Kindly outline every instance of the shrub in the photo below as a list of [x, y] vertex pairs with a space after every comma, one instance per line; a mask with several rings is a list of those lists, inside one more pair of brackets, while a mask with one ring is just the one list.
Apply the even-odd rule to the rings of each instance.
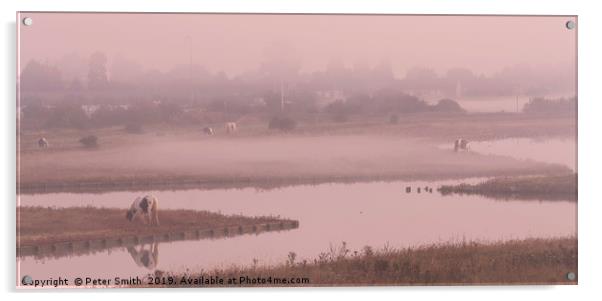
[[270, 120], [268, 127], [270, 129], [275, 129], [283, 131], [290, 131], [296, 128], [296, 121], [289, 117], [275, 117]]
[[340, 123], [347, 122], [349, 118], [348, 119], [348, 114], [344, 113], [337, 113], [332, 116], [332, 121]]
[[567, 99], [563, 98], [554, 99], [538, 98], [530, 99], [528, 103], [523, 106], [523, 112], [529, 114], [574, 114], [576, 110], [577, 104], [577, 98], [571, 98]]
[[141, 125], [136, 123], [130, 123], [125, 126], [124, 129], [127, 133], [136, 134], [140, 134], [144, 133], [144, 131]]
[[85, 147], [89, 148], [93, 148], [98, 146], [98, 137], [94, 135], [90, 135], [80, 139], [79, 142]]
[[455, 101], [451, 99], [441, 99], [437, 104], [432, 107], [434, 112], [446, 112], [461, 113], [466, 111]]

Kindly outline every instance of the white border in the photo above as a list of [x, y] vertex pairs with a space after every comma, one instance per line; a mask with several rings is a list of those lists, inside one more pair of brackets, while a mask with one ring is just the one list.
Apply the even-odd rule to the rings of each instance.
[[[2, 105], [2, 172], [1, 190], [4, 196], [2, 203], [4, 207], [3, 216], [4, 243], [1, 249], [4, 271], [0, 279], [4, 293], [11, 299], [57, 298], [63, 300], [78, 300], [84, 297], [93, 300], [104, 300], [118, 294], [125, 298], [135, 298], [141, 300], [158, 300], [169, 298], [168, 293], [177, 293], [177, 299], [213, 299], [221, 297], [241, 299], [302, 299], [320, 297], [342, 300], [362, 300], [376, 294], [378, 298], [431, 299], [491, 300], [528, 299], [551, 300], [600, 299], [600, 272], [602, 251], [598, 229], [602, 229], [600, 214], [602, 214], [602, 194], [597, 186], [602, 152], [600, 134], [602, 112], [600, 103], [602, 99], [600, 83], [602, 78], [600, 58], [602, 54], [601, 39], [602, 18], [595, 1], [578, 1], [492, 0], [488, 1], [468, 0], [443, 1], [427, 0], [404, 1], [368, 0], [324, 0], [320, 1], [304, 0], [217, 0], [205, 1], [183, 0], [159, 1], [110, 0], [98, 1], [56, 0], [52, 1], [36, 0], [0, 1], [2, 24], [2, 70], [0, 83], [3, 92]], [[245, 12], [324, 13], [481, 14], [545, 14], [578, 15], [579, 45], [579, 206], [579, 286], [457, 287], [343, 288], [284, 289], [257, 289], [161, 290], [139, 291], [92, 290], [99, 294], [81, 291], [58, 294], [52, 292], [38, 293], [14, 292], [15, 258], [15, 100], [15, 11], [136, 11], [159, 12]]]

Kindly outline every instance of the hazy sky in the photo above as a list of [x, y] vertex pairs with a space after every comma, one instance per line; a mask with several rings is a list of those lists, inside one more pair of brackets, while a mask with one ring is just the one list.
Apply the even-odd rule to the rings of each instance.
[[110, 60], [118, 54], [136, 61], [148, 68], [166, 70], [175, 65], [188, 63], [191, 51], [193, 63], [205, 66], [212, 71], [224, 71], [230, 75], [256, 68], [268, 56], [282, 50], [279, 55], [295, 57], [301, 62], [304, 71], [323, 69], [331, 60], [340, 60], [348, 66], [359, 64], [370, 66], [386, 59], [391, 62], [397, 75], [403, 76], [408, 68], [416, 66], [430, 67], [442, 72], [453, 67], [467, 67], [479, 73], [489, 74], [510, 65], [527, 64], [536, 67], [574, 72], [576, 31], [567, 30], [565, 26], [568, 17], [438, 16], [368, 16], [346, 15], [247, 15], [195, 14], [89, 14], [64, 13], [25, 13], [21, 17], [33, 17], [33, 26], [20, 26], [20, 41], [21, 69], [31, 58], [52, 62], [65, 55], [75, 53], [87, 58], [92, 52], [103, 51]]

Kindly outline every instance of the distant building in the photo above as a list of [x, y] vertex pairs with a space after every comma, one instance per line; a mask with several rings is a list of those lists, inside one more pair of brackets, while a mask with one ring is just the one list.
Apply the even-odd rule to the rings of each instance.
[[98, 105], [81, 105], [81, 108], [85, 115], [89, 118], [102, 106]]
[[252, 107], [264, 107], [268, 104], [267, 103], [264, 97], [253, 97], [250, 103], [251, 108]]

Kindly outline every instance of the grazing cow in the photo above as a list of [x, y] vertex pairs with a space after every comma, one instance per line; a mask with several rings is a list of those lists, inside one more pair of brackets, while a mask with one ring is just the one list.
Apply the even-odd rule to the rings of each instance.
[[206, 127], [204, 128], [203, 129], [203, 133], [207, 135], [214, 135], [214, 130], [210, 127]]
[[145, 196], [136, 198], [128, 210], [126, 214], [126, 218], [131, 222], [141, 217], [145, 225], [154, 225], [159, 226], [158, 211], [158, 200], [155, 196], [147, 195]]
[[237, 124], [234, 122], [229, 122], [225, 123], [225, 128], [227, 133], [233, 133], [237, 131]]
[[43, 137], [38, 140], [38, 147], [41, 148], [48, 148], [49, 144], [46, 138]]
[[461, 150], [469, 151], [467, 150], [469, 150], [468, 143], [470, 143], [466, 140], [461, 138], [454, 141], [454, 151], [457, 152]]
[[127, 247], [128, 252], [131, 256], [135, 262], [137, 266], [144, 267], [152, 271], [157, 266], [158, 262], [158, 243], [154, 242], [150, 248], [145, 248], [144, 244], [137, 249], [133, 246]]

